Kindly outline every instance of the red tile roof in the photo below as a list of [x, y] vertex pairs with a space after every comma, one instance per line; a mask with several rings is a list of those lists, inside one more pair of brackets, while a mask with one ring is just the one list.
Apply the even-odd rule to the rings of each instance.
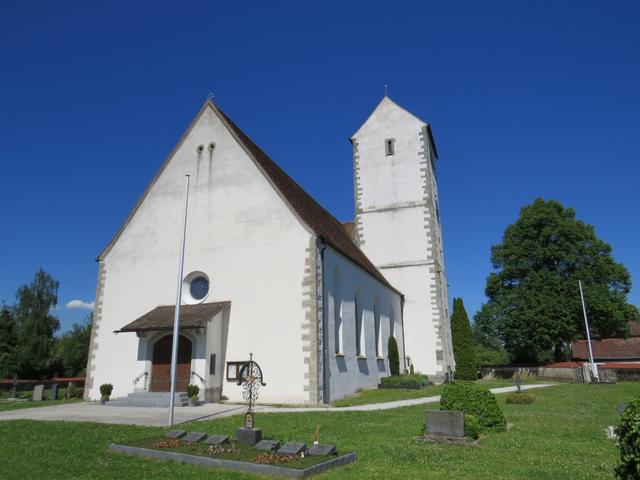
[[[592, 344], [594, 359], [595, 361], [610, 360], [627, 360], [636, 359], [640, 360], [640, 337], [635, 338], [621, 339], [613, 339], [593, 340]], [[572, 358], [575, 360], [588, 360], [589, 356], [587, 340], [577, 340], [572, 345]]]

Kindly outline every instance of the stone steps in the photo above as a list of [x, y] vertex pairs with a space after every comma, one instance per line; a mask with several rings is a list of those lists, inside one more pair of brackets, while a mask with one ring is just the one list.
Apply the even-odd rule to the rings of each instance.
[[[129, 393], [127, 397], [117, 398], [106, 403], [107, 406], [152, 407], [169, 407], [170, 399], [170, 392], [157, 392], [137, 391], [133, 393]], [[190, 403], [186, 393], [181, 392], [174, 395], [174, 405], [178, 407], [186, 406]]]

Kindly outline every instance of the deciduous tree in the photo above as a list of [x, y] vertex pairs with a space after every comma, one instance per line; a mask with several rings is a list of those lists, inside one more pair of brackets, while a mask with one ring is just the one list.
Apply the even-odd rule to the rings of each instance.
[[628, 335], [628, 322], [639, 317], [637, 308], [626, 301], [631, 288], [630, 274], [624, 266], [613, 259], [611, 246], [596, 236], [594, 227], [577, 219], [574, 211], [553, 200], [536, 199], [533, 203], [522, 208], [518, 220], [506, 228], [502, 243], [492, 247], [491, 261], [495, 271], [489, 275], [485, 290], [488, 300], [476, 316], [476, 338], [494, 348], [496, 341], [507, 349], [516, 362], [543, 362], [562, 357], [569, 342], [584, 336], [584, 326], [577, 280], [582, 280], [592, 333], [600, 337], [623, 337]]

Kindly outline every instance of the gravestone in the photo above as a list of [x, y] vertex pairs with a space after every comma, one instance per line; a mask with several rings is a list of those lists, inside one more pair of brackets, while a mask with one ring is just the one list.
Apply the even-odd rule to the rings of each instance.
[[13, 380], [12, 378], [12, 384], [10, 398], [12, 399], [16, 399], [17, 397], [17, 391], [18, 383], [17, 376], [14, 376]]
[[38, 385], [34, 387], [32, 399], [34, 401], [39, 401], [43, 400], [44, 386], [45, 385]]
[[191, 432], [181, 439], [187, 442], [198, 442], [207, 437], [207, 434], [200, 432]]
[[207, 438], [205, 442], [209, 444], [215, 445], [219, 445], [227, 442], [229, 438], [227, 435], [212, 435]]
[[288, 442], [278, 449], [277, 453], [280, 455], [290, 455], [295, 456], [303, 452], [306, 452], [307, 448], [305, 443], [295, 442]]
[[620, 415], [622, 414], [628, 405], [627, 403], [617, 404], [616, 411], [618, 415]]
[[187, 431], [181, 430], [173, 430], [166, 432], [165, 435], [166, 438], [177, 439], [185, 435]]
[[335, 445], [331, 444], [313, 444], [308, 452], [310, 454], [308, 455], [325, 456], [331, 455], [336, 453], [336, 449]]
[[262, 429], [244, 428], [237, 428], [236, 431], [236, 439], [239, 443], [252, 446], [259, 442], [262, 438]]
[[58, 392], [58, 385], [56, 384], [52, 384], [51, 389], [50, 399], [53, 400], [57, 400]]
[[280, 445], [280, 442], [273, 440], [262, 440], [256, 444], [255, 447], [256, 449], [266, 451], [273, 451], [278, 449]]
[[428, 435], [438, 435], [452, 437], [464, 437], [464, 413], [460, 411], [426, 411], [426, 430]]

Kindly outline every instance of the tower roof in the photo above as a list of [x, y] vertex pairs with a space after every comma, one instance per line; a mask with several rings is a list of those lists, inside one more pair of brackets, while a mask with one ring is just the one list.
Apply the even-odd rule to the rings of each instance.
[[417, 122], [425, 126], [435, 158], [438, 158], [438, 154], [430, 124], [421, 119], [403, 107], [399, 105], [388, 96], [385, 94], [381, 100], [366, 120], [350, 138], [352, 142], [359, 134], [364, 127], [379, 113], [386, 109], [396, 109], [411, 117]]

